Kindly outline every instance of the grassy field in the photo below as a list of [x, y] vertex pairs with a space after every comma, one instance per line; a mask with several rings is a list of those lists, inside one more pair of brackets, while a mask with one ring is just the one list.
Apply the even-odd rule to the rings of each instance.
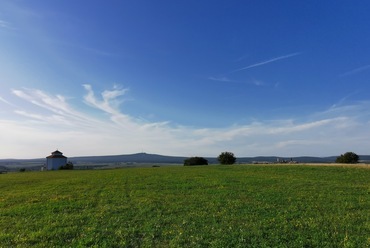
[[235, 165], [230, 166], [176, 167], [142, 168], [107, 170], [10, 173], [0, 175], [0, 247], [357, 247], [370, 247], [370, 170], [365, 168], [334, 167], [318, 166]]

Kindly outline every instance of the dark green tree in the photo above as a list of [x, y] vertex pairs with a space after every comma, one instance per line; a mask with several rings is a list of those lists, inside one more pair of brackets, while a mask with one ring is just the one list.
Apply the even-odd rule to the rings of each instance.
[[227, 152], [223, 152], [217, 157], [219, 158], [217, 158], [220, 163], [221, 164], [230, 165], [235, 163], [236, 162], [236, 158], [232, 152], [229, 152], [225, 151]]
[[208, 165], [208, 161], [202, 157], [191, 157], [189, 158], [184, 160], [184, 166], [188, 166], [201, 165]]
[[359, 156], [356, 154], [352, 152], [346, 152], [345, 154], [341, 154], [338, 158], [337, 156], [336, 163], [342, 163], [353, 164], [358, 163], [359, 159]]

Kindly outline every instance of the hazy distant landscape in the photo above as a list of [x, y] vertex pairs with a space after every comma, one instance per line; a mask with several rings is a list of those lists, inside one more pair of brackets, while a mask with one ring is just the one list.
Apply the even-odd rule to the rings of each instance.
[[[76, 169], [97, 169], [131, 167], [150, 167], [156, 165], [183, 165], [184, 161], [187, 157], [177, 156], [168, 156], [155, 154], [139, 153], [134, 154], [101, 156], [94, 156], [72, 157], [68, 158], [74, 165]], [[288, 161], [292, 160], [298, 163], [334, 163], [336, 159], [336, 156], [322, 157], [313, 157], [309, 156], [291, 157], [263, 156], [259, 156], [255, 157], [245, 157], [237, 158], [237, 164], [268, 163], [276, 163], [278, 158]], [[45, 158], [40, 158], [38, 159], [0, 159], [0, 171], [15, 171], [21, 168], [26, 168], [26, 170], [39, 170], [45, 164], [46, 160]], [[370, 163], [370, 155], [360, 155], [360, 163]], [[218, 164], [217, 157], [206, 157], [210, 165], [211, 164]]]

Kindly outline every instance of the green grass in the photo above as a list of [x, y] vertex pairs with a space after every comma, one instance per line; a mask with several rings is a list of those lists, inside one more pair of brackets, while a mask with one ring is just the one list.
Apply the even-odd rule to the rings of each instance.
[[235, 165], [229, 166], [139, 168], [112, 170], [70, 171], [12, 173], [0, 175], [0, 247], [357, 247], [370, 247], [370, 170], [365, 168], [292, 166], [267, 166]]

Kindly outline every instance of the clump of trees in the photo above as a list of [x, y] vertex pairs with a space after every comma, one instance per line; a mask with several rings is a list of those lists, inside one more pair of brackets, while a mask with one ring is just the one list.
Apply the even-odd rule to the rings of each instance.
[[217, 158], [220, 164], [226, 165], [230, 165], [235, 163], [236, 162], [236, 158], [232, 152], [229, 152], [225, 151], [227, 152], [223, 152], [217, 157], [219, 158]]
[[353, 164], [358, 163], [359, 159], [359, 156], [355, 153], [351, 152], [347, 152], [343, 154], [336, 158], [336, 163], [342, 163]]
[[72, 162], [68, 161], [70, 162], [68, 162], [64, 165], [59, 168], [61, 170], [73, 170], [74, 166]]
[[208, 160], [202, 157], [191, 157], [189, 158], [184, 160], [184, 166], [188, 166], [201, 165], [208, 165]]

